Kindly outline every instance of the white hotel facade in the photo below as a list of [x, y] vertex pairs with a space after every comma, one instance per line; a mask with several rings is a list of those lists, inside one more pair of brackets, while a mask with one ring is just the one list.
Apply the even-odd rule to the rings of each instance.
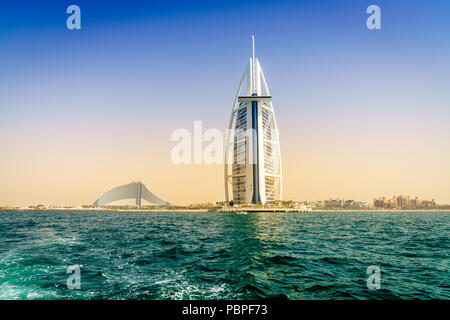
[[255, 58], [254, 41], [252, 36], [253, 54], [243, 75], [234, 102], [225, 145], [225, 197], [227, 202], [261, 204], [277, 200], [282, 200], [282, 169], [278, 130], [271, 97], [259, 60]]

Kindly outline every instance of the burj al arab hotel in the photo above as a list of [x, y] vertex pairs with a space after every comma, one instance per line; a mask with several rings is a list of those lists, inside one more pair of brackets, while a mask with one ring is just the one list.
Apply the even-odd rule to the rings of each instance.
[[254, 36], [252, 42], [253, 54], [243, 75], [235, 98], [226, 138], [225, 153], [225, 197], [227, 202], [256, 204], [270, 202], [276, 200], [282, 200], [282, 174], [281, 157], [278, 131], [271, 96], [262, 70], [259, 61], [255, 56]]

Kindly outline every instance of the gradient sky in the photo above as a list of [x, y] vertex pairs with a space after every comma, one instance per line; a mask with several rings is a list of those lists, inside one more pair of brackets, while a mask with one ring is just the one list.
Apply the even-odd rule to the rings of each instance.
[[[176, 143], [170, 141], [171, 132], [179, 127], [193, 130], [194, 120], [202, 120], [205, 128], [226, 129], [238, 83], [251, 54], [250, 35], [255, 34], [257, 53], [270, 88], [279, 127], [283, 166], [285, 199], [308, 200], [336, 197], [369, 201], [375, 197], [403, 194], [450, 204], [450, 1], [312, 1], [77, 1], [0, 1], [0, 205], [50, 204], [59, 205], [89, 204], [109, 188], [142, 178], [154, 193], [170, 202], [179, 204], [224, 200], [223, 165], [173, 165], [169, 152]], [[371, 3], [381, 6], [382, 30], [367, 30], [365, 10]], [[66, 27], [66, 7], [75, 3], [81, 7], [82, 29], [70, 31]]]

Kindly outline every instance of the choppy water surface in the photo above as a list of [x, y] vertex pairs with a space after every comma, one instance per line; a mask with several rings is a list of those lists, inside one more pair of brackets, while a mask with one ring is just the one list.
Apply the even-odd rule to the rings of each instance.
[[[450, 299], [449, 259], [450, 255], [450, 212], [321, 212], [299, 213], [251, 213], [244, 215], [228, 213], [78, 212], [20, 212], [0, 211], [0, 299], [255, 299], [269, 297], [302, 299]], [[81, 265], [81, 290], [67, 290], [67, 267], [71, 265]], [[368, 290], [366, 270], [371, 264], [381, 267], [381, 290]]]

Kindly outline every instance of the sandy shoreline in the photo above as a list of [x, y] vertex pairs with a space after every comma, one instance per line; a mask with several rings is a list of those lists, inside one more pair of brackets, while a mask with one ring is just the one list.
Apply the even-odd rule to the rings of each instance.
[[241, 211], [265, 213], [297, 213], [314, 212], [318, 213], [323, 212], [327, 213], [336, 212], [359, 212], [363, 213], [384, 212], [391, 213], [400, 212], [450, 212], [450, 209], [420, 209], [398, 210], [359, 210], [343, 209], [339, 210], [319, 209], [314, 209], [310, 211], [305, 211], [289, 208], [270, 209], [242, 208], [238, 208], [227, 210], [205, 209], [108, 209], [104, 208], [100, 209], [86, 208], [65, 208], [45, 209], [23, 208], [1, 208], [0, 211], [27, 211], [44, 212], [59, 211], [63, 212], [68, 211], [97, 212], [160, 212], [175, 213], [179, 212], [194, 213], [208, 212], [233, 213], [237, 211]]

